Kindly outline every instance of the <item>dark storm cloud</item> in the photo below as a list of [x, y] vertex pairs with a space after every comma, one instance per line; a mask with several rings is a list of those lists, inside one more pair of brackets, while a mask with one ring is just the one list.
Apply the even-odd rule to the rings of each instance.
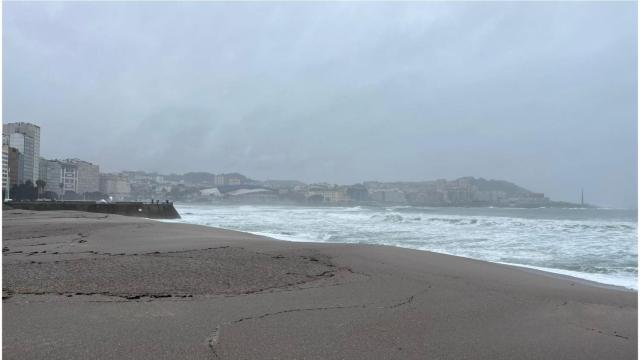
[[234, 3], [4, 3], [4, 121], [29, 121], [42, 125], [42, 155], [46, 157], [78, 157], [99, 163], [103, 170], [139, 169], [166, 172], [204, 171], [219, 172], [239, 171], [258, 179], [279, 178], [350, 183], [366, 180], [418, 180], [472, 175], [510, 180], [559, 200], [577, 200], [581, 186], [585, 188], [588, 200], [604, 205], [635, 207], [637, 194], [637, 130], [636, 3], [541, 3]]

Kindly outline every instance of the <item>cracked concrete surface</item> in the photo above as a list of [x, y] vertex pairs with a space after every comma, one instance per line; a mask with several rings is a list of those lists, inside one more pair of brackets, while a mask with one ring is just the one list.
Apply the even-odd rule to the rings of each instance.
[[515, 268], [424, 252], [376, 246], [293, 243], [277, 241], [243, 233], [111, 215], [70, 212], [32, 212], [20, 210], [3, 212], [3, 356], [8, 359], [213, 359], [461, 359], [529, 359], [554, 358], [573, 359], [637, 359], [637, 293], [596, 287], [570, 278], [557, 278]]

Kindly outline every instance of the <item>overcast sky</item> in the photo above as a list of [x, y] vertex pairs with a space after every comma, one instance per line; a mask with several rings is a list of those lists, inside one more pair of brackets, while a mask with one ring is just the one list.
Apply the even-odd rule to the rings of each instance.
[[76, 157], [99, 164], [102, 171], [139, 170], [163, 172], [209, 171], [215, 173], [237, 171], [256, 179], [296, 179], [308, 182], [356, 183], [365, 180], [423, 180], [471, 176], [509, 180], [557, 200], [579, 201], [580, 187], [584, 187], [586, 200], [599, 205], [637, 208], [637, 12], [635, 3], [322, 3], [4, 3], [3, 26], [3, 122], [27, 121], [42, 127], [41, 155], [47, 158]]

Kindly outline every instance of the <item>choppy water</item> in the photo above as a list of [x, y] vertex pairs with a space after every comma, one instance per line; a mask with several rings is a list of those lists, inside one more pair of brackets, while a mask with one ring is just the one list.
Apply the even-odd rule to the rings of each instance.
[[182, 217], [181, 222], [238, 230], [291, 241], [380, 244], [444, 253], [488, 261], [519, 265], [582, 278], [603, 283], [637, 289], [637, 212], [625, 210], [587, 209], [517, 209], [393, 207], [385, 208], [349, 207], [248, 206], [177, 205], [177, 209]]

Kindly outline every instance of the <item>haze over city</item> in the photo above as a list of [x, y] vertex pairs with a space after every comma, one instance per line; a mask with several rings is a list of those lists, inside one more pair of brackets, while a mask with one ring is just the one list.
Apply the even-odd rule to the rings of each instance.
[[9, 359], [150, 359], [467, 359], [481, 360], [522, 359], [638, 360], [638, 2], [534, 1], [168, 1], [3, 2], [2, 357]]
[[4, 77], [3, 122], [23, 121], [37, 123], [43, 128], [41, 155], [53, 158], [79, 157], [98, 163], [104, 171], [143, 170], [165, 173], [194, 171], [239, 172], [256, 179], [289, 179], [351, 183], [367, 180], [426, 180], [472, 176], [509, 180], [558, 200], [578, 201], [582, 187], [589, 202], [605, 206], [637, 208], [637, 45], [635, 3], [543, 3], [527, 4], [419, 3], [397, 4], [369, 3], [286, 4], [210, 3], [4, 3]]

